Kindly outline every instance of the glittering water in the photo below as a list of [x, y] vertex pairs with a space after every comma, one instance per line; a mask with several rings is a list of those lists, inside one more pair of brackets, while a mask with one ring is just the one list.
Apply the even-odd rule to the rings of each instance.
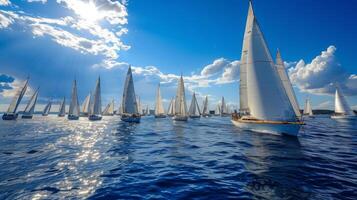
[[127, 124], [120, 121], [119, 117], [104, 117], [104, 121], [90, 122], [83, 118], [78, 121], [70, 121], [53, 116], [45, 117], [37, 116], [32, 120], [0, 121], [0, 199], [151, 199], [185, 199], [189, 198], [208, 199], [247, 198], [266, 199], [357, 199], [357, 121], [335, 121], [323, 116], [307, 120], [299, 138], [256, 133], [240, 130], [232, 125], [228, 118], [216, 117], [179, 122], [174, 122], [169, 119], [155, 119], [151, 117], [144, 117], [141, 124]]

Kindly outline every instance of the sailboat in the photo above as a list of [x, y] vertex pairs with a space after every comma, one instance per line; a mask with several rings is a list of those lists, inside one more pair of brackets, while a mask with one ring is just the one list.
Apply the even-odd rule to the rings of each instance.
[[331, 117], [331, 118], [336, 119], [357, 119], [357, 117], [349, 106], [344, 96], [338, 87], [337, 89], [336, 87], [335, 98], [335, 112]]
[[311, 117], [313, 117], [313, 114], [311, 104], [309, 99], [306, 99], [305, 106], [303, 111], [303, 115]]
[[189, 109], [189, 117], [192, 118], [200, 118], [201, 114], [198, 104], [195, 93], [193, 93], [191, 103]]
[[101, 97], [101, 96], [100, 77], [98, 77], [93, 95], [91, 98], [92, 98], [92, 101], [90, 105], [89, 114], [88, 119], [94, 121], [100, 120], [102, 119]]
[[3, 114], [2, 119], [5, 120], [16, 120], [18, 116], [17, 109], [26, 91], [28, 86], [29, 79], [28, 77], [23, 87], [19, 90], [18, 90], [9, 107], [8, 108], [7, 112]]
[[220, 108], [220, 116], [225, 117], [223, 116], [228, 116], [228, 112], [227, 105], [226, 105], [224, 97], [222, 97]]
[[203, 102], [203, 106], [202, 115], [204, 117], [209, 117], [210, 116], [208, 108], [208, 97], [206, 96]]
[[150, 115], [149, 110], [149, 106], [147, 105], [146, 104], [145, 115], [148, 116]]
[[52, 101], [50, 99], [47, 105], [46, 105], [43, 111], [42, 116], [48, 116], [49, 113], [52, 105]]
[[162, 101], [161, 96], [160, 88], [160, 84], [159, 83], [157, 90], [156, 98], [155, 111], [155, 118], [164, 118], [166, 117], [165, 112]]
[[131, 66], [129, 66], [128, 70], [124, 87], [122, 102], [122, 106], [123, 112], [121, 116], [121, 120], [127, 122], [139, 123], [141, 118], [140, 114], [138, 110], [138, 106], [135, 93], [134, 84], [132, 74]]
[[122, 104], [120, 104], [118, 110], [116, 111], [116, 115], [121, 115], [123, 112], [122, 108]]
[[221, 104], [218, 103], [216, 107], [215, 111], [214, 115], [215, 113], [215, 116], [220, 116], [221, 114]]
[[81, 116], [87, 117], [89, 113], [90, 104], [91, 98], [91, 91], [85, 99], [82, 105], [81, 106], [82, 110], [81, 108]]
[[179, 80], [176, 96], [175, 101], [175, 114], [173, 118], [174, 120], [179, 121], [186, 121], [188, 120], [187, 111], [187, 107], [186, 103], [185, 92], [184, 83], [182, 75], [181, 76]]
[[68, 118], [70, 120], [77, 120], [79, 119], [80, 111], [78, 98], [77, 91], [77, 83], [75, 79], [73, 82], [73, 83], [71, 95], [71, 100], [69, 109]]
[[141, 116], [144, 115], [144, 114], [141, 103], [140, 98], [138, 95], [136, 98], [137, 106], [137, 110], [138, 112]]
[[66, 112], [65, 109], [65, 97], [64, 97], [60, 105], [59, 110], [58, 117], [64, 117]]
[[169, 104], [168, 111], [167, 109], [167, 114], [169, 117], [173, 117], [175, 114], [175, 100], [176, 99], [172, 98]]
[[297, 136], [300, 128], [303, 123], [297, 118], [292, 103], [284, 86], [282, 78], [279, 75], [278, 70], [273, 60], [258, 23], [253, 11], [252, 3], [250, 1], [244, 36], [240, 69], [240, 112], [232, 114], [232, 123], [237, 126], [243, 129], [247, 129], [259, 132], [277, 133]]
[[23, 119], [32, 119], [34, 111], [38, 96], [39, 88], [38, 88], [33, 95], [27, 105], [22, 116]]
[[109, 103], [108, 104], [105, 108], [103, 112], [103, 116], [113, 116], [114, 114], [114, 99]]

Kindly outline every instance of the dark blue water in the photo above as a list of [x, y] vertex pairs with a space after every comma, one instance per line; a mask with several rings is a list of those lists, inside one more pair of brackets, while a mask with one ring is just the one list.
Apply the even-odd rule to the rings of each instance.
[[174, 122], [169, 119], [155, 119], [151, 117], [144, 117], [141, 124], [130, 125], [120, 121], [119, 117], [108, 117], [99, 122], [88, 122], [85, 118], [78, 121], [68, 121], [54, 116], [44, 117], [37, 116], [34, 120], [0, 121], [0, 199], [154, 199], [225, 199], [230, 198], [253, 199], [357, 199], [357, 121], [334, 121], [325, 116], [307, 120], [306, 125], [298, 138], [242, 131], [232, 125], [228, 118], [215, 117], [184, 122]]

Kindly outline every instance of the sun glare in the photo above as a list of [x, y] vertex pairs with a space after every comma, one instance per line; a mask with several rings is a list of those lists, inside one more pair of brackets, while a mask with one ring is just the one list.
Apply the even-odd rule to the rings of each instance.
[[77, 14], [83, 19], [89, 22], [94, 22], [100, 19], [101, 19], [101, 14], [96, 6], [94, 2], [90, 1], [87, 3], [80, 3], [82, 4], [78, 6]]

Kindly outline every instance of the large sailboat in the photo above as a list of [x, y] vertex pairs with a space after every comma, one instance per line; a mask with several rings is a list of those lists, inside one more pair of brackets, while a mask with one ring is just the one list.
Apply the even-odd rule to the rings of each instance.
[[81, 106], [81, 116], [87, 117], [89, 113], [91, 98], [91, 91], [85, 99]]
[[187, 121], [188, 119], [187, 107], [186, 103], [185, 92], [184, 83], [182, 75], [181, 76], [179, 80], [176, 96], [175, 101], [175, 114], [173, 118], [174, 120], [179, 121]]
[[139, 109], [137, 103], [135, 92], [133, 79], [132, 74], [131, 66], [129, 66], [128, 70], [124, 87], [122, 102], [122, 108], [123, 112], [121, 116], [121, 120], [127, 122], [139, 123], [141, 118], [141, 116], [138, 110]]
[[52, 104], [52, 100], [50, 99], [48, 103], [45, 107], [43, 111], [42, 116], [48, 116], [49, 113], [51, 109]]
[[202, 117], [209, 117], [210, 116], [208, 108], [208, 97], [206, 96], [203, 102]]
[[92, 101], [90, 105], [89, 114], [88, 119], [94, 121], [101, 120], [102, 118], [101, 97], [101, 92], [100, 81], [100, 77], [97, 78], [95, 89], [92, 97]]
[[243, 42], [240, 70], [240, 112], [232, 114], [232, 120], [233, 124], [243, 129], [247, 129], [259, 132], [264, 132], [285, 134], [297, 136], [300, 128], [303, 123], [297, 118], [291, 100], [289, 99], [287, 91], [283, 84], [284, 80], [280, 76], [277, 68], [270, 53], [262, 32], [253, 11], [252, 3], [250, 1]]
[[24, 85], [21, 89], [18, 90], [9, 107], [8, 108], [7, 112], [3, 114], [2, 119], [5, 120], [16, 120], [18, 116], [17, 109], [26, 91], [28, 86], [29, 79], [28, 77]]
[[38, 96], [39, 88], [38, 88], [33, 95], [27, 105], [22, 116], [23, 119], [32, 119], [34, 111]]
[[352, 110], [348, 104], [344, 96], [338, 87], [337, 89], [336, 87], [335, 98], [335, 112], [331, 117], [331, 118], [336, 119], [357, 119], [357, 117]]
[[304, 108], [303, 113], [303, 115], [311, 117], [313, 117], [313, 113], [311, 103], [310, 104], [310, 99], [306, 99]]
[[109, 103], [108, 104], [105, 108], [103, 112], [103, 116], [113, 116], [114, 114], [114, 99]]
[[175, 115], [175, 100], [176, 99], [172, 98], [169, 104], [169, 106], [167, 112], [167, 116], [172, 117]]
[[79, 119], [80, 111], [78, 98], [77, 89], [77, 83], [75, 79], [73, 82], [73, 83], [71, 95], [71, 100], [68, 115], [68, 119], [71, 120], [77, 120]]
[[189, 117], [192, 118], [200, 118], [201, 114], [198, 104], [195, 93], [193, 93], [191, 103], [189, 109]]
[[65, 97], [64, 97], [60, 105], [59, 110], [58, 117], [64, 117], [66, 113], [65, 108], [66, 107], [65, 103], [66, 105], [65, 101]]
[[159, 83], [157, 90], [156, 98], [155, 111], [155, 118], [164, 118], [166, 117], [165, 112], [162, 101], [160, 89], [160, 85]]

